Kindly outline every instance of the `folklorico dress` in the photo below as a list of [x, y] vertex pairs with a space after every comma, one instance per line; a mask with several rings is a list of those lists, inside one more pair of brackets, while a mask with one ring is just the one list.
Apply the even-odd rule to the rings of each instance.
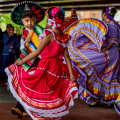
[[42, 59], [39, 62], [37, 68], [36, 67], [33, 71], [33, 68], [27, 72], [26, 73], [22, 67], [23, 66], [16, 66], [14, 63], [5, 70], [8, 76], [8, 80], [10, 89], [14, 97], [20, 102], [31, 117], [32, 119], [37, 120], [48, 120], [55, 119], [57, 120], [63, 116], [69, 113], [69, 109], [72, 105], [73, 107], [74, 102], [73, 100], [78, 97], [78, 90], [77, 85], [74, 81], [74, 83], [71, 82], [70, 77], [65, 77], [70, 75], [66, 64], [63, 63], [63, 61], [62, 57], [64, 49], [68, 44], [70, 37], [67, 33], [63, 36], [61, 36], [55, 33], [51, 30], [49, 29], [45, 29], [41, 36], [45, 36], [51, 32], [52, 33], [54, 37], [54, 41], [48, 44], [43, 50], [40, 55]]
[[[93, 98], [98, 98], [100, 102], [109, 103], [114, 103], [117, 97], [120, 93], [120, 82], [118, 78], [119, 64], [118, 66], [119, 56], [119, 52], [117, 47], [119, 42], [119, 30], [117, 25], [108, 23], [105, 24], [105, 23], [99, 20], [95, 19], [82, 19], [70, 27], [70, 28], [65, 32], [70, 34], [73, 38], [70, 43], [69, 48], [69, 53], [74, 67], [80, 74], [79, 78], [78, 76], [79, 90], [80, 98], [85, 101], [89, 104], [90, 103], [95, 99]], [[111, 48], [104, 52], [100, 52], [102, 46], [106, 47], [108, 43], [108, 41], [114, 42], [114, 44]]]

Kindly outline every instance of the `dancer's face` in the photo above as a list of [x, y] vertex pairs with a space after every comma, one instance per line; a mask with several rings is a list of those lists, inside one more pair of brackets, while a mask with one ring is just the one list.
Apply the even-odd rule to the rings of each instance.
[[106, 13], [102, 13], [102, 15], [101, 16], [103, 21], [104, 21], [108, 18], [107, 17]]
[[11, 37], [14, 33], [14, 28], [10, 27], [9, 30], [9, 34]]
[[29, 29], [33, 29], [33, 28], [35, 24], [36, 20], [35, 16], [31, 17], [30, 19], [30, 17], [26, 17], [22, 19], [22, 21], [25, 27], [27, 27]]

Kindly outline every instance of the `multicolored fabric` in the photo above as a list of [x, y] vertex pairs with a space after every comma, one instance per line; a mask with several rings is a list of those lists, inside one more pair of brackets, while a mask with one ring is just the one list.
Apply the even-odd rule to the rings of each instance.
[[[64, 51], [64, 47], [60, 43], [68, 44], [66, 43], [69, 42], [70, 38], [69, 36], [64, 40], [68, 42], [63, 42], [66, 35], [64, 36], [59, 36], [56, 33], [52, 32], [55, 39], [55, 40], [47, 45], [46, 46], [40, 54], [42, 58], [39, 62], [37, 67], [33, 72], [33, 68], [28, 71], [30, 72], [25, 72], [22, 68], [22, 66], [16, 66], [14, 63], [5, 70], [8, 76], [8, 80], [10, 88], [11, 91], [14, 97], [23, 105], [25, 109], [31, 117], [32, 119], [37, 120], [41, 119], [46, 120], [51, 120], [53, 119], [58, 120], [63, 116], [69, 113], [69, 108], [74, 105], [74, 103], [73, 99], [77, 98], [78, 94], [78, 89], [76, 83], [72, 83], [69, 76], [66, 78], [65, 74], [66, 75], [70, 76], [69, 75], [69, 72], [66, 64], [63, 63], [62, 55]], [[51, 30], [44, 30], [44, 35], [51, 33]]]
[[26, 10], [30, 10], [35, 13], [36, 17], [36, 24], [41, 21], [42, 21], [45, 15], [45, 10], [38, 4], [32, 1], [23, 1], [19, 3], [18, 3], [13, 9], [11, 12], [11, 18], [13, 22], [19, 25], [23, 25], [22, 21], [21, 20], [21, 14]]
[[[119, 45], [118, 45], [120, 42], [120, 27], [117, 23], [116, 25], [116, 22], [109, 19], [108, 19], [104, 22], [107, 24], [111, 24], [117, 26], [117, 28], [115, 28], [119, 30], [117, 30], [119, 33], [119, 35], [117, 39], [116, 43], [119, 49]], [[116, 38], [112, 38], [108, 40], [110, 41], [108, 42], [112, 41], [110, 42], [114, 41], [114, 43]], [[109, 28], [108, 27], [108, 29], [109, 29]], [[119, 41], [119, 42], [118, 43], [118, 41]]]
[[[33, 59], [29, 61], [28, 62], [23, 64], [22, 66], [25, 71], [28, 71], [29, 69], [32, 65], [34, 63], [35, 59]], [[21, 53], [18, 59], [21, 59], [27, 56], [30, 52], [27, 51], [25, 47], [21, 52]]]
[[[31, 40], [30, 42], [25, 44], [23, 49], [22, 50], [19, 58], [17, 59], [21, 59], [25, 57], [32, 52], [36, 50], [39, 45], [40, 41], [38, 36], [43, 32], [43, 28], [37, 25], [33, 27], [35, 28], [34, 29], [30, 31], [30, 34], [29, 31], [26, 29], [24, 29], [22, 34], [21, 39], [23, 39], [25, 42], [26, 37], [28, 37], [29, 36]], [[22, 65], [24, 70], [27, 71], [28, 71], [34, 62], [35, 60], [35, 58], [31, 60], [26, 63], [25, 63]]]
[[102, 45], [105, 39], [105, 36], [107, 29], [106, 25], [101, 21], [100, 21], [96, 19], [92, 19], [87, 18], [79, 20], [76, 24], [74, 24], [65, 31], [65, 33], [70, 33], [71, 37], [72, 36], [77, 32], [81, 32], [78, 34], [81, 34], [82, 37], [83, 33], [85, 35], [92, 40], [93, 43], [97, 45], [96, 46], [100, 52], [100, 50]]
[[119, 95], [116, 100], [114, 106], [116, 111], [120, 116], [120, 95]]
[[63, 24], [62, 24], [61, 29], [64, 33], [70, 26], [71, 28], [71, 25], [77, 23], [78, 21], [77, 15], [75, 10], [73, 8], [71, 11], [71, 16], [70, 17], [66, 17]]
[[[108, 19], [114, 21], [114, 22], [120, 29], [120, 26], [118, 22], [117, 22], [115, 18], [116, 18], [117, 10], [116, 8], [112, 6], [108, 6], [107, 8], [106, 6], [106, 14], [108, 18]], [[112, 10], [113, 8], [114, 10], [115, 11]]]
[[[117, 47], [118, 43], [119, 34], [117, 26], [109, 23], [105, 25], [106, 24], [101, 21], [96, 19], [82, 19], [76, 23], [69, 28], [66, 32], [67, 33], [68, 33], [73, 37], [71, 41], [70, 42], [69, 49], [69, 53], [74, 67], [80, 74], [79, 78], [78, 78], [80, 98], [88, 103], [92, 102], [94, 97], [95, 98], [99, 98], [101, 102], [108, 103], [116, 102], [115, 101], [117, 97], [120, 93], [120, 86], [118, 77], [119, 65], [118, 67], [119, 56], [119, 52]], [[108, 41], [110, 41], [114, 42], [114, 46], [102, 53], [100, 51], [102, 46], [106, 47], [108, 43]]]

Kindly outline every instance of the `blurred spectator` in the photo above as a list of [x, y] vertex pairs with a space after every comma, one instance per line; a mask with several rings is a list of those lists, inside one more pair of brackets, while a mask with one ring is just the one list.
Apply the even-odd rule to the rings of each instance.
[[9, 28], [13, 25], [11, 24], [7, 24], [6, 29], [7, 30], [2, 33], [9, 33]]
[[6, 80], [6, 76], [4, 72], [4, 68], [13, 63], [14, 63], [15, 59], [16, 51], [17, 48], [19, 48], [19, 41], [17, 35], [14, 35], [14, 27], [13, 26], [9, 24], [8, 26], [7, 24], [7, 29], [6, 30], [3, 34], [3, 47], [1, 59], [0, 74], [0, 78], [4, 80], [5, 78]]
[[1, 49], [3, 41], [2, 39], [3, 37], [2, 29], [0, 27], [0, 54], [2, 51], [2, 49]]
[[[20, 47], [19, 47], [15, 49], [16, 51], [16, 58], [17, 60], [20, 55], [21, 51], [20, 52]], [[18, 37], [19, 44], [20, 44], [21, 36], [21, 35], [16, 36]]]
[[3, 39], [3, 34], [1, 28], [0, 29], [0, 63], [1, 61], [1, 57], [3, 46], [3, 40], [2, 37]]
[[13, 44], [10, 46], [9, 53], [9, 65], [14, 63], [15, 62], [15, 58], [17, 53], [17, 50], [19, 50], [19, 46], [20, 46], [19, 42], [18, 37], [15, 33], [14, 35], [14, 27], [13, 26], [9, 28], [9, 32], [10, 40]]

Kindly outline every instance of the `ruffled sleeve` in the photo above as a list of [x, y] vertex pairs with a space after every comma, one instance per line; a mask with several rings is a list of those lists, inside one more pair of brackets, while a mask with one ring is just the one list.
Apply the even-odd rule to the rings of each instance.
[[44, 29], [43, 34], [42, 32], [39, 36], [40, 43], [42, 39], [52, 31], [49, 29]]
[[119, 30], [117, 26], [113, 24], [108, 23], [107, 26], [108, 24], [108, 32], [107, 37], [109, 42], [113, 42], [114, 44], [118, 45], [119, 41]]
[[68, 34], [64, 34], [64, 36], [60, 36], [59, 34], [56, 34], [55, 37], [59, 44], [63, 46], [64, 47], [68, 47], [69, 43], [70, 39], [71, 41], [71, 36]]
[[55, 41], [59, 44], [63, 46], [64, 47], [68, 47], [69, 43], [70, 39], [71, 41], [71, 36], [68, 34], [64, 34], [64, 36], [58, 35], [60, 34], [55, 33], [50, 29], [44, 29], [44, 32], [39, 36], [40, 42], [43, 38], [43, 37], [47, 36], [49, 33], [52, 33]]

